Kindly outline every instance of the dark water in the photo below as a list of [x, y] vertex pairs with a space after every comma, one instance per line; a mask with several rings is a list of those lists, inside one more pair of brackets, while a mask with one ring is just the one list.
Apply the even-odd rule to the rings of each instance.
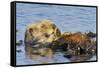
[[[18, 30], [16, 38], [18, 38], [15, 40], [19, 41], [17, 40], [24, 40], [24, 35], [25, 29], [28, 27], [26, 26], [36, 21], [41, 20], [48, 19], [53, 21], [61, 31], [62, 32], [90, 32], [88, 31], [96, 32], [96, 8], [94, 7], [87, 7], [65, 6], [52, 5], [48, 5], [32, 4], [27, 4], [17, 3], [16, 9], [17, 7], [16, 14], [17, 17], [16, 22], [16, 26], [17, 24], [16, 29]], [[18, 51], [20, 49], [23, 51], [19, 53], [17, 52], [16, 56], [17, 64], [18, 65], [36, 64], [40, 64], [44, 62], [41, 60], [45, 60], [47, 58], [41, 58], [40, 60], [36, 59], [38, 60], [32, 60], [25, 56], [24, 45], [23, 43], [23, 46], [19, 46], [17, 47]], [[64, 58], [62, 53], [57, 53], [57, 55], [56, 53], [52, 59], [48, 59], [49, 63], [56, 63], [67, 62], [71, 62], [68, 59]], [[89, 60], [96, 60], [96, 59], [95, 55], [94, 57]]]

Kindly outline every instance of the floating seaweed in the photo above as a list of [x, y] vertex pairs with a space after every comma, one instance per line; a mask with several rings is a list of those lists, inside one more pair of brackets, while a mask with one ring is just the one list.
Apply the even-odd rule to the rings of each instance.
[[18, 40], [20, 41], [16, 42], [16, 45], [19, 46], [23, 44], [23, 40]]
[[87, 36], [92, 38], [96, 37], [96, 33], [94, 33], [90, 31], [91, 32], [86, 33]]
[[16, 52], [20, 53], [21, 52], [23, 51], [21, 50], [16, 50]]

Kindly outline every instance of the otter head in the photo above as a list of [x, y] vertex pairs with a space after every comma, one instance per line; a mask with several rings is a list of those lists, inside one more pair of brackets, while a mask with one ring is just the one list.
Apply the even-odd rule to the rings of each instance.
[[35, 23], [29, 25], [27, 29], [26, 28], [25, 37], [25, 43], [29, 43], [34, 44], [35, 43], [39, 43], [43, 44], [50, 43], [55, 40], [61, 35], [60, 30], [55, 26], [57, 25], [53, 24], [53, 22], [49, 20], [42, 20], [44, 21], [39, 21]]

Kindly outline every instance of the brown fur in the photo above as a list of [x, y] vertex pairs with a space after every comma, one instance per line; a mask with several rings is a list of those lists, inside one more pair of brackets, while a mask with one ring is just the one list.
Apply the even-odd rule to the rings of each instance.
[[65, 42], [69, 43], [67, 44], [72, 44], [79, 45], [81, 47], [86, 47], [90, 44], [88, 43], [92, 43], [91, 42], [90, 38], [86, 36], [86, 35], [79, 32], [75, 33], [74, 33], [67, 35], [62, 35], [63, 38]]

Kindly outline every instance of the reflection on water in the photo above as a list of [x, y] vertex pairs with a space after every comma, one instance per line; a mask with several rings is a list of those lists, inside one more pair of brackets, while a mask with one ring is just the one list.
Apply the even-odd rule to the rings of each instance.
[[[62, 32], [87, 32], [89, 31], [96, 32], [96, 8], [94, 7], [84, 7], [64, 6], [51, 5], [47, 5], [31, 4], [25, 4], [17, 3], [16, 18], [17, 18], [16, 21], [16, 29], [18, 30], [16, 38], [18, 38], [15, 40], [19, 41], [17, 40], [24, 40], [24, 36], [25, 30], [28, 24], [29, 24], [35, 21], [40, 20], [48, 19], [54, 21], [54, 22], [61, 31]], [[58, 63], [65, 62], [69, 62], [71, 61], [63, 57], [63, 53], [59, 53], [59, 52], [55, 54], [52, 58], [48, 59], [47, 57], [43, 57], [36, 59], [33, 60], [29, 58], [25, 55], [24, 47], [24, 43], [22, 46], [17, 46], [17, 49], [15, 50], [21, 50], [21, 52], [16, 52], [16, 57], [17, 65], [24, 65], [33, 64], [50, 63]], [[96, 56], [92, 56], [94, 57], [89, 60], [96, 60]], [[47, 61], [44, 61], [45, 60]]]
[[22, 50], [22, 52], [18, 53], [20, 52], [16, 52], [16, 57], [17, 55], [16, 59], [17, 57], [17, 63], [18, 65], [29, 64], [39, 64], [43, 63], [41, 64], [46, 63], [44, 64], [49, 63], [60, 63], [63, 62], [61, 63], [65, 62], [69, 62], [71, 61], [63, 57], [63, 54], [58, 52], [54, 55], [53, 56], [52, 58], [44, 57], [42, 57], [38, 55], [33, 55], [33, 56], [30, 60], [30, 56], [29, 58], [25, 53], [24, 48], [24, 46], [17, 46], [18, 51], [19, 50]]

